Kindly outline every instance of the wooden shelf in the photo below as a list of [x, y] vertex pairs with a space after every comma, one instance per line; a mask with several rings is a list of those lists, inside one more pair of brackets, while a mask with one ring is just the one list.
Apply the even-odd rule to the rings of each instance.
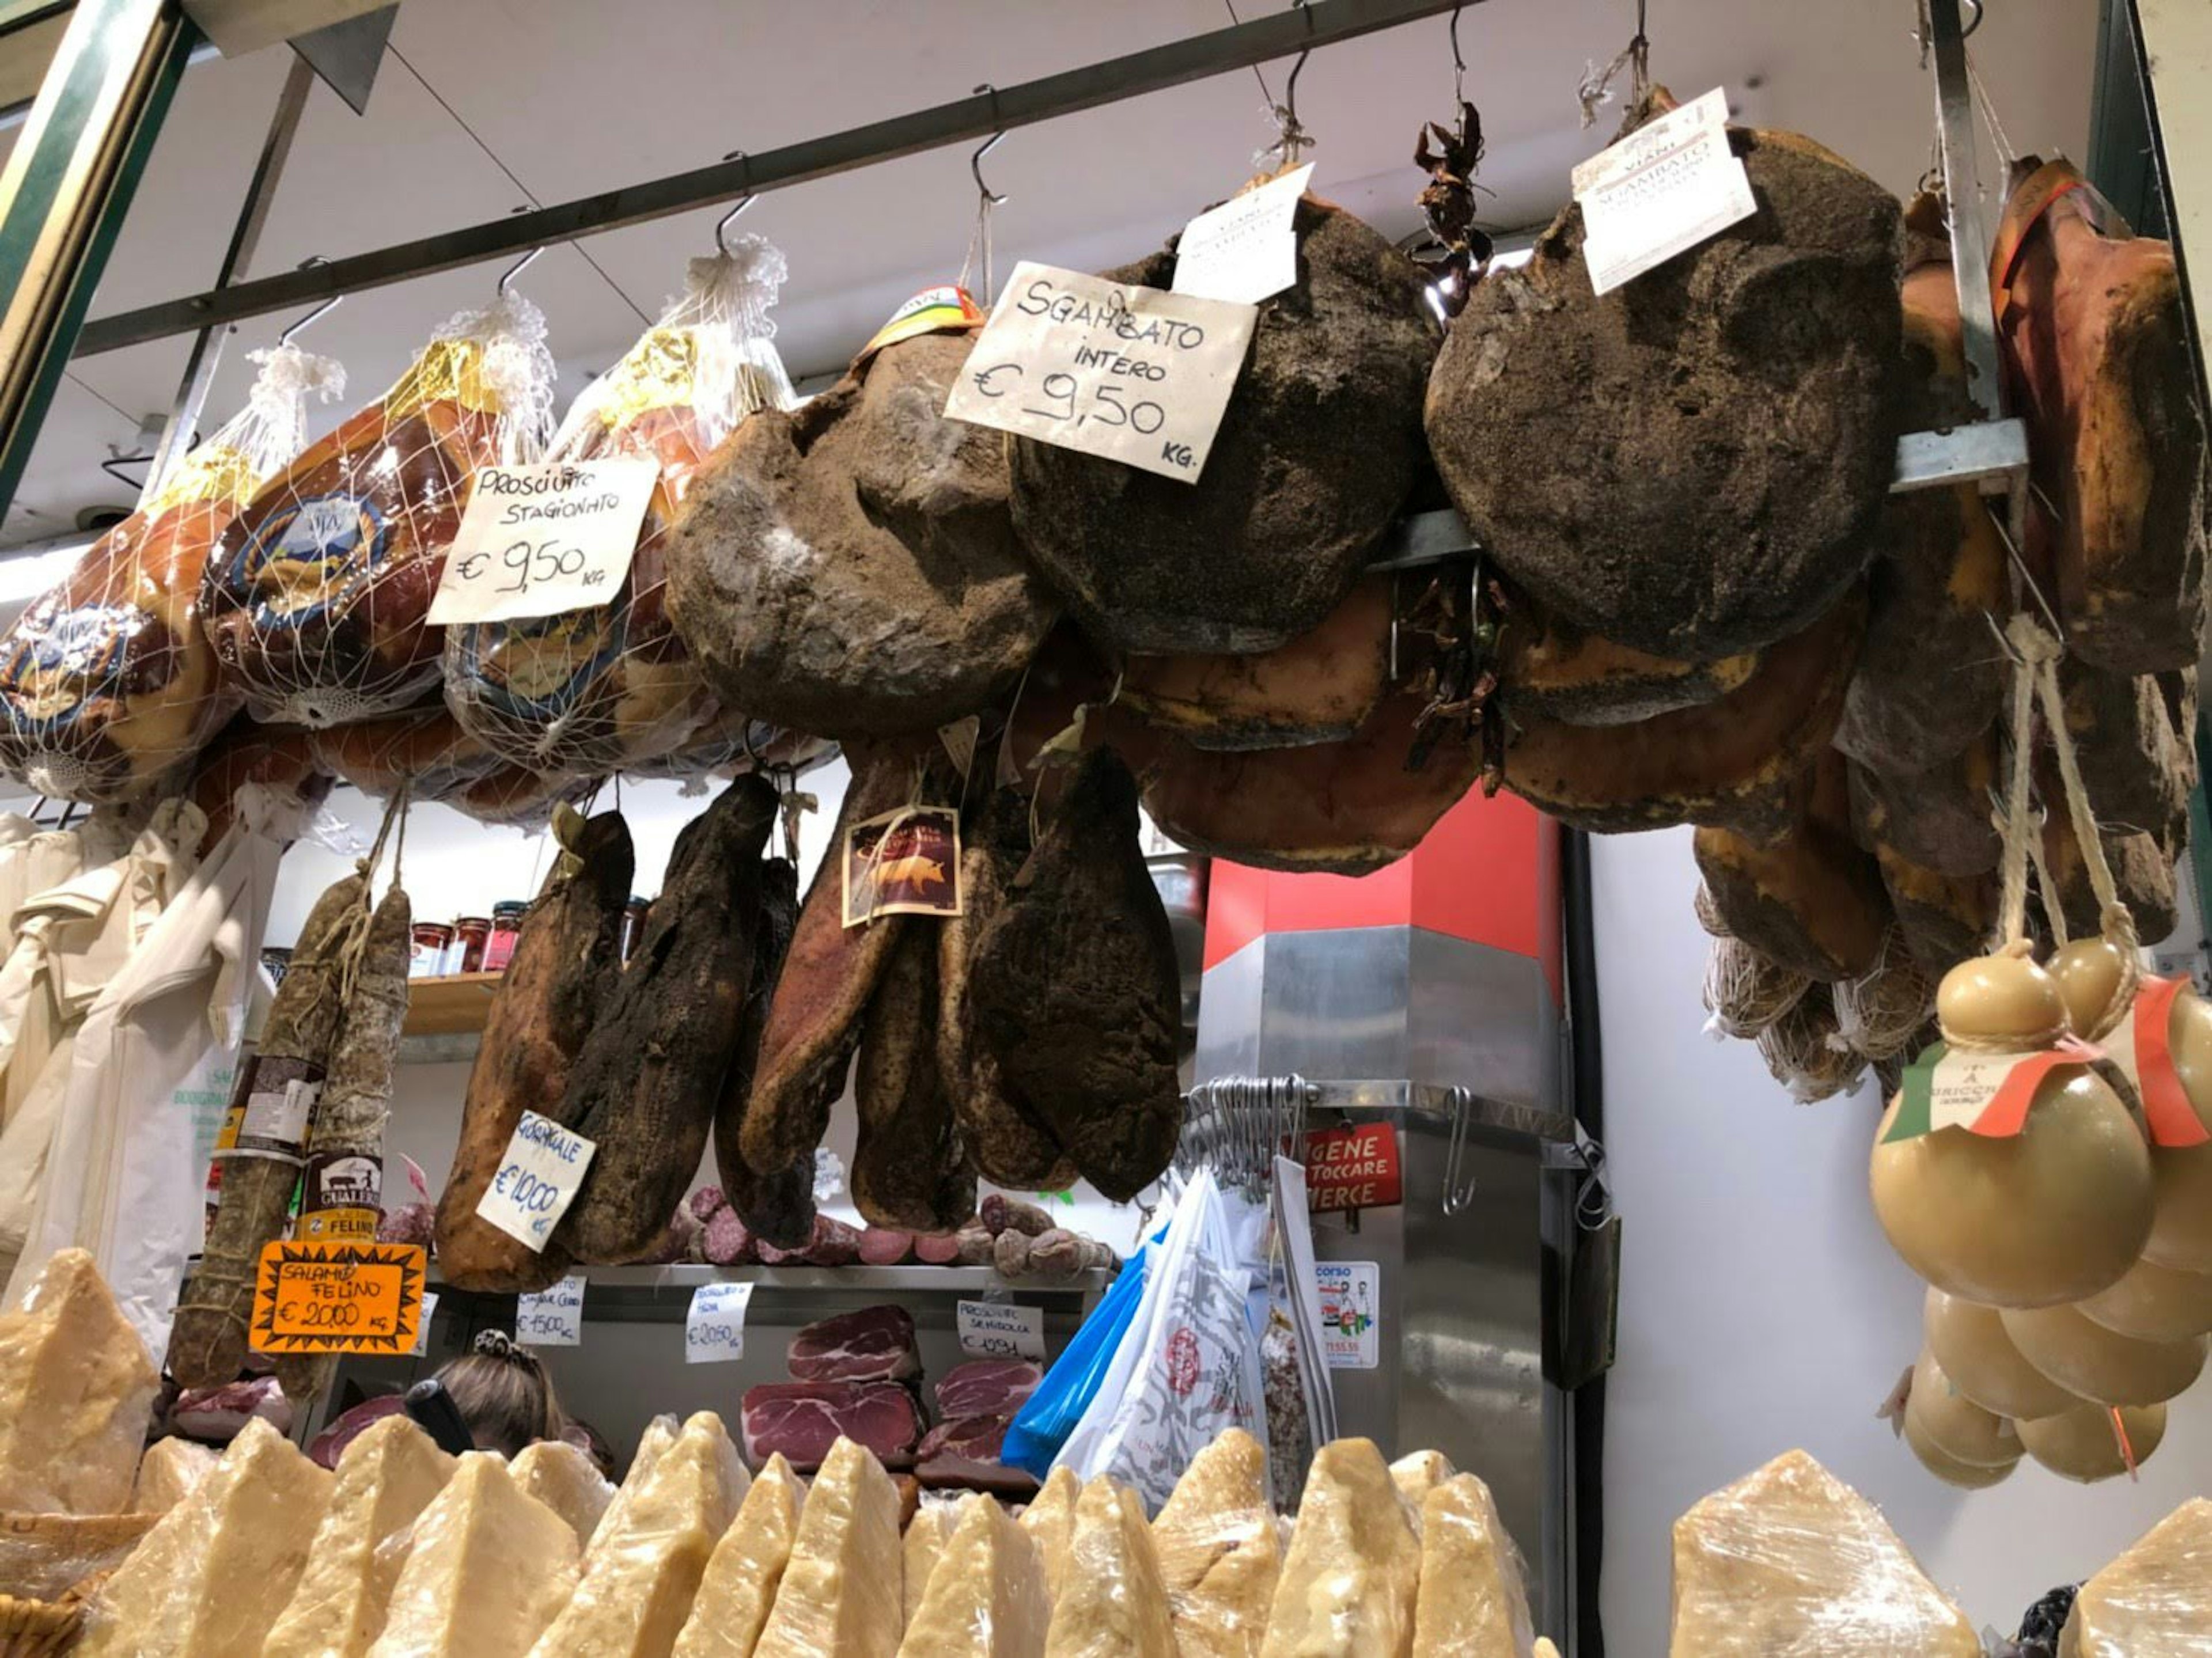
[[504, 976], [497, 972], [410, 979], [409, 1009], [402, 1033], [407, 1035], [446, 1035], [478, 1034], [483, 1030], [494, 994]]

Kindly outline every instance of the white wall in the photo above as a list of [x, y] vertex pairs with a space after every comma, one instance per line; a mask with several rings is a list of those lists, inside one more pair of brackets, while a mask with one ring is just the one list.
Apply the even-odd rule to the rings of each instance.
[[1705, 1037], [1699, 995], [1707, 941], [1690, 910], [1697, 881], [1689, 831], [1598, 839], [1593, 855], [1610, 1167], [1626, 1226], [1619, 1362], [1609, 1385], [1604, 1608], [1611, 1658], [1665, 1658], [1673, 1520], [1698, 1498], [1792, 1447], [1802, 1447], [1880, 1506], [1934, 1577], [1975, 1620], [2011, 1634], [2022, 1611], [2049, 1588], [2087, 1576], [2188, 1497], [2212, 1492], [2212, 1386], [2202, 1385], [2172, 1406], [2167, 1438], [2136, 1485], [2071, 1485], [2026, 1462], [2004, 1485], [1976, 1494], [1954, 1491], [1930, 1479], [1874, 1413], [1918, 1347], [1921, 1285], [1890, 1250], [1870, 1212], [1866, 1167], [1880, 1103], [1870, 1084], [1854, 1096], [1801, 1108], [1771, 1079], [1751, 1044]]

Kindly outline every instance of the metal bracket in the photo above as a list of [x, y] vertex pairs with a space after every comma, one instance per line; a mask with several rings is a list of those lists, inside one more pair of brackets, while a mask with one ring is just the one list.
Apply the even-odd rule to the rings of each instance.
[[1607, 1166], [1605, 1146], [1577, 1122], [1572, 1140], [1544, 1142], [1540, 1151], [1542, 1166], [1547, 1169], [1578, 1171], [1584, 1176], [1577, 1186], [1574, 1212], [1577, 1224], [1585, 1231], [1598, 1231], [1612, 1219], [1614, 1211]]

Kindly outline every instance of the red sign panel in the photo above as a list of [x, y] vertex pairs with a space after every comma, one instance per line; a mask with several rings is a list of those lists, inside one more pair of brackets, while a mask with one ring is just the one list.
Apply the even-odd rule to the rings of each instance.
[[1331, 1212], [1399, 1205], [1403, 1200], [1399, 1143], [1393, 1126], [1381, 1122], [1312, 1131], [1306, 1135], [1305, 1159], [1309, 1209], [1313, 1212]]

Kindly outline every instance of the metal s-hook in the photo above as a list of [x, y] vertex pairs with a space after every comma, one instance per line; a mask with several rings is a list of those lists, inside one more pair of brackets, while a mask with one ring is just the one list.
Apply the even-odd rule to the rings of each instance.
[[532, 249], [506, 270], [498, 280], [495, 290], [502, 298], [507, 295], [511, 284], [545, 249], [541, 246]]
[[1458, 30], [1464, 5], [1454, 6], [1449, 22], [1449, 36], [1455, 72], [1455, 105], [1465, 102], [1463, 88], [1466, 67], [1460, 44]]
[[732, 255], [726, 239], [729, 228], [742, 213], [754, 203], [757, 197], [749, 182], [750, 163], [745, 151], [740, 149], [728, 153], [724, 161], [738, 161], [744, 164], [744, 180], [741, 185], [742, 194], [739, 198], [717, 222], [714, 228], [714, 239], [718, 251], [726, 258]]
[[974, 91], [976, 95], [989, 94], [994, 130], [992, 136], [972, 153], [970, 160], [971, 176], [981, 199], [993, 206], [1002, 204], [1009, 198], [1006, 194], [992, 191], [985, 181], [980, 170], [982, 159], [1002, 141], [1006, 135], [1003, 126], [999, 125], [998, 93], [994, 84], [987, 82], [975, 85]]
[[[280, 347], [289, 345], [296, 335], [337, 307], [345, 296], [340, 293], [332, 296], [283, 329], [278, 336], [277, 343]], [[303, 270], [330, 263], [324, 256], [315, 255], [303, 260], [297, 268]]]
[[1472, 1205], [1477, 1192], [1477, 1180], [1472, 1174], [1462, 1174], [1473, 1101], [1472, 1090], [1462, 1085], [1450, 1088], [1447, 1096], [1452, 1115], [1442, 1204], [1443, 1212], [1451, 1217], [1463, 1212]]

